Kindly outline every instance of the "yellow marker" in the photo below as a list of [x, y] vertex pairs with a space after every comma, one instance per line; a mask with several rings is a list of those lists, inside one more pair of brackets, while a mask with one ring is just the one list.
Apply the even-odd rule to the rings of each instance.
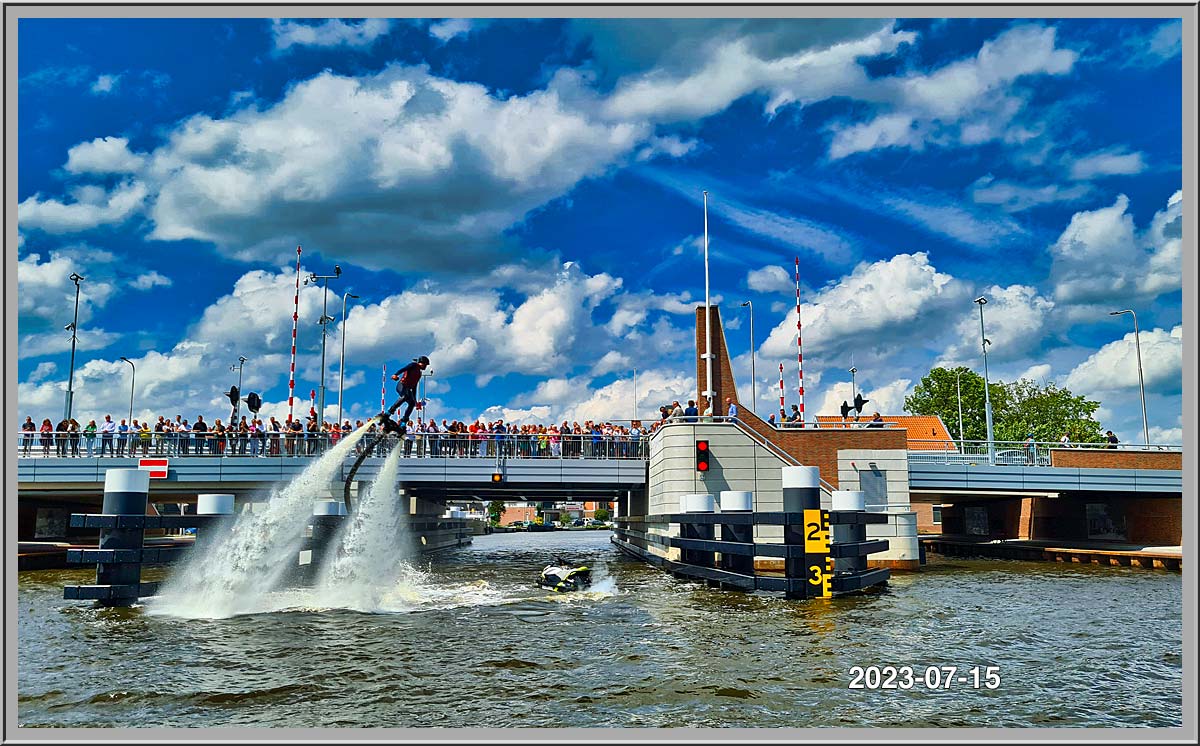
[[828, 514], [824, 511], [817, 509], [807, 509], [803, 511], [804, 525], [804, 545], [806, 554], [827, 554], [829, 550], [829, 544], [830, 540], [829, 533]]

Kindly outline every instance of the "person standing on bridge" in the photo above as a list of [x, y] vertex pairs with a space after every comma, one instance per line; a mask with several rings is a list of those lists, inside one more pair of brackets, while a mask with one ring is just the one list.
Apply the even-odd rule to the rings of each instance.
[[725, 403], [727, 406], [727, 415], [730, 420], [736, 420], [738, 416], [738, 406], [732, 401], [731, 397], [725, 397]]
[[405, 366], [391, 376], [392, 380], [397, 381], [396, 391], [399, 397], [382, 415], [390, 416], [395, 413], [402, 403], [407, 405], [404, 413], [400, 418], [400, 427], [406, 427], [413, 408], [418, 407], [417, 400], [417, 387], [423, 371], [428, 367], [430, 361], [427, 356], [422, 355]]

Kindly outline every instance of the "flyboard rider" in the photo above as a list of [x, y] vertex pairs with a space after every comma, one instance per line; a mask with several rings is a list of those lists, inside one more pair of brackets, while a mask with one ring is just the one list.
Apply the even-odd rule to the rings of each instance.
[[386, 422], [390, 416], [396, 412], [402, 404], [407, 405], [399, 421], [398, 428], [402, 431], [407, 428], [412, 409], [421, 407], [417, 400], [417, 387], [423, 371], [429, 366], [429, 357], [422, 355], [405, 366], [391, 376], [392, 380], [397, 381], [396, 390], [399, 397], [388, 409], [380, 413], [380, 418]]

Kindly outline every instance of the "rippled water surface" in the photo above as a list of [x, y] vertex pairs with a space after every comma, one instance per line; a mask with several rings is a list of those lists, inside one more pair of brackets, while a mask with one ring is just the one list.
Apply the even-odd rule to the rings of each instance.
[[[281, 594], [268, 611], [225, 618], [180, 618], [155, 608], [153, 600], [133, 609], [103, 609], [62, 599], [63, 584], [94, 582], [92, 570], [25, 572], [19, 579], [19, 721], [22, 726], [551, 727], [871, 727], [1181, 726], [1181, 574], [1137, 569], [935, 558], [920, 573], [895, 575], [885, 592], [824, 602], [724, 592], [683, 581], [618, 553], [604, 531], [476, 536], [473, 546], [439, 554], [399, 579], [379, 612], [364, 613], [326, 606], [309, 594]], [[899, 666], [999, 666], [1002, 684], [994, 692], [957, 684], [945, 690], [848, 691], [852, 665]], [[598, 568], [593, 592], [551, 596], [531, 583], [556, 552]]]

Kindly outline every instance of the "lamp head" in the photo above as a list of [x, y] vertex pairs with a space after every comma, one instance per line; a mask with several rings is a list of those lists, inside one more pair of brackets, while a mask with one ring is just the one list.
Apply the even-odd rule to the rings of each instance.
[[1127, 313], [1132, 313], [1132, 309], [1124, 309], [1118, 311], [1110, 312], [1109, 315], [1121, 315]]
[[974, 300], [974, 302], [980, 304], [981, 306], [987, 303], [987, 301], [986, 297], [982, 296], [980, 296]]
[[848, 373], [849, 371], [852, 375], [857, 373], [857, 368], [853, 366], [849, 369]]
[[85, 279], [85, 278], [76, 273], [73, 272], [69, 277], [73, 282], [77, 283]]
[[64, 326], [64, 329], [68, 331], [74, 331], [75, 329], [75, 325], [72, 321]]
[[348, 293], [347, 292], [347, 297], [350, 298], [358, 299], [361, 297], [359, 296], [354, 294]]
[[742, 307], [746, 307], [751, 305], [751, 301], [745, 301], [740, 304]]
[[340, 276], [341, 272], [341, 270], [340, 265], [335, 265], [335, 277]]
[[127, 357], [121, 356], [119, 359], [128, 363], [132, 364], [132, 360], [131, 362]]

